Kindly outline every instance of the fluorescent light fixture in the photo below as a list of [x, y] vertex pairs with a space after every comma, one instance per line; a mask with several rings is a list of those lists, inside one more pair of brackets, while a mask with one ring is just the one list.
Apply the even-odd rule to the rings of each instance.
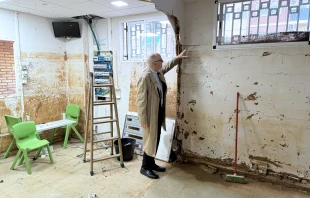
[[112, 5], [120, 7], [125, 6], [129, 5], [128, 4], [128, 3], [121, 1], [114, 1], [110, 3], [112, 4]]

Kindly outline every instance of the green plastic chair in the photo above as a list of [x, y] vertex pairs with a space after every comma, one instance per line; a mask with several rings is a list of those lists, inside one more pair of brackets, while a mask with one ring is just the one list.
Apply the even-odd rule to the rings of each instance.
[[32, 121], [26, 121], [28, 122], [23, 122], [16, 124], [12, 127], [13, 129], [13, 135], [16, 142], [16, 144], [19, 150], [11, 167], [12, 171], [15, 167], [16, 163], [20, 156], [21, 154], [21, 157], [19, 165], [21, 165], [25, 159], [25, 162], [28, 174], [31, 174], [31, 170], [29, 161], [28, 152], [34, 150], [38, 149], [37, 151], [34, 159], [37, 159], [41, 151], [44, 147], [46, 147], [49, 155], [50, 161], [53, 164], [53, 160], [49, 145], [49, 142], [46, 140], [42, 140], [38, 139], [36, 132], [36, 126], [34, 122]]
[[[76, 135], [78, 136], [82, 143], [84, 140], [82, 136], [79, 133], [75, 127], [78, 123], [80, 114], [80, 108], [78, 105], [74, 104], [68, 104], [66, 107], [66, 119], [69, 120], [75, 121], [75, 124], [70, 125], [62, 127], [62, 129], [65, 129], [65, 136], [63, 148], [67, 148], [67, 145], [70, 132], [71, 128], [72, 128]], [[54, 132], [53, 130], [52, 139], [51, 141], [53, 141], [54, 137], [55, 130]]]
[[[7, 123], [8, 130], [11, 135], [13, 135], [13, 129], [12, 127], [16, 124], [21, 122], [20, 118], [18, 117], [7, 115], [3, 116], [5, 117], [6, 125]], [[15, 141], [14, 137], [10, 144], [6, 152], [3, 157], [3, 159], [7, 158], [15, 142]], [[36, 134], [38, 138], [39, 140], [40, 138], [40, 137], [38, 133]], [[45, 154], [45, 152], [43, 149], [42, 153]]]
[[[5, 117], [6, 124], [8, 128], [9, 133], [13, 135], [13, 129], [12, 127], [16, 124], [21, 122], [20, 118], [18, 117], [7, 115], [3, 116]], [[15, 142], [15, 141], [14, 137], [10, 144], [3, 158], [3, 159], [7, 158]]]

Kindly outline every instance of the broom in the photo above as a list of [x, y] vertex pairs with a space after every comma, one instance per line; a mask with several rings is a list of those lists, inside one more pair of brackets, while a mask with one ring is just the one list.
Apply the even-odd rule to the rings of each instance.
[[244, 176], [238, 176], [237, 173], [237, 152], [238, 136], [238, 119], [239, 103], [239, 92], [237, 92], [237, 101], [236, 118], [236, 131], [235, 148], [235, 155], [234, 170], [234, 174], [232, 175], [226, 175], [225, 181], [226, 180], [227, 182], [240, 183], [245, 184], [246, 182]]

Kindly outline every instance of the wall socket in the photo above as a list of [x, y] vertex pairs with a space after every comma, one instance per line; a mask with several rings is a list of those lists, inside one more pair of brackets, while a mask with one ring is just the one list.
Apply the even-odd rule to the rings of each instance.
[[28, 80], [28, 70], [27, 66], [22, 66], [22, 72], [21, 70], [22, 80], [22, 84], [27, 84]]

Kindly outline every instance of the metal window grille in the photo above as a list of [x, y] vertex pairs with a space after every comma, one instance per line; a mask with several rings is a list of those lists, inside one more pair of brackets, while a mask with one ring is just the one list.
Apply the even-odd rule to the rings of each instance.
[[149, 54], [153, 52], [159, 52], [163, 58], [171, 58], [174, 54], [174, 46], [175, 40], [173, 30], [171, 24], [167, 21], [141, 21], [135, 22], [123, 23], [122, 28], [123, 26], [123, 60], [143, 60]]
[[218, 45], [227, 45], [237, 44], [258, 43], [282, 42], [301, 41], [309, 41], [309, 16], [310, 0], [249, 0], [247, 1], [243, 1], [231, 3], [223, 3], [219, 4], [218, 26], [217, 41]]

